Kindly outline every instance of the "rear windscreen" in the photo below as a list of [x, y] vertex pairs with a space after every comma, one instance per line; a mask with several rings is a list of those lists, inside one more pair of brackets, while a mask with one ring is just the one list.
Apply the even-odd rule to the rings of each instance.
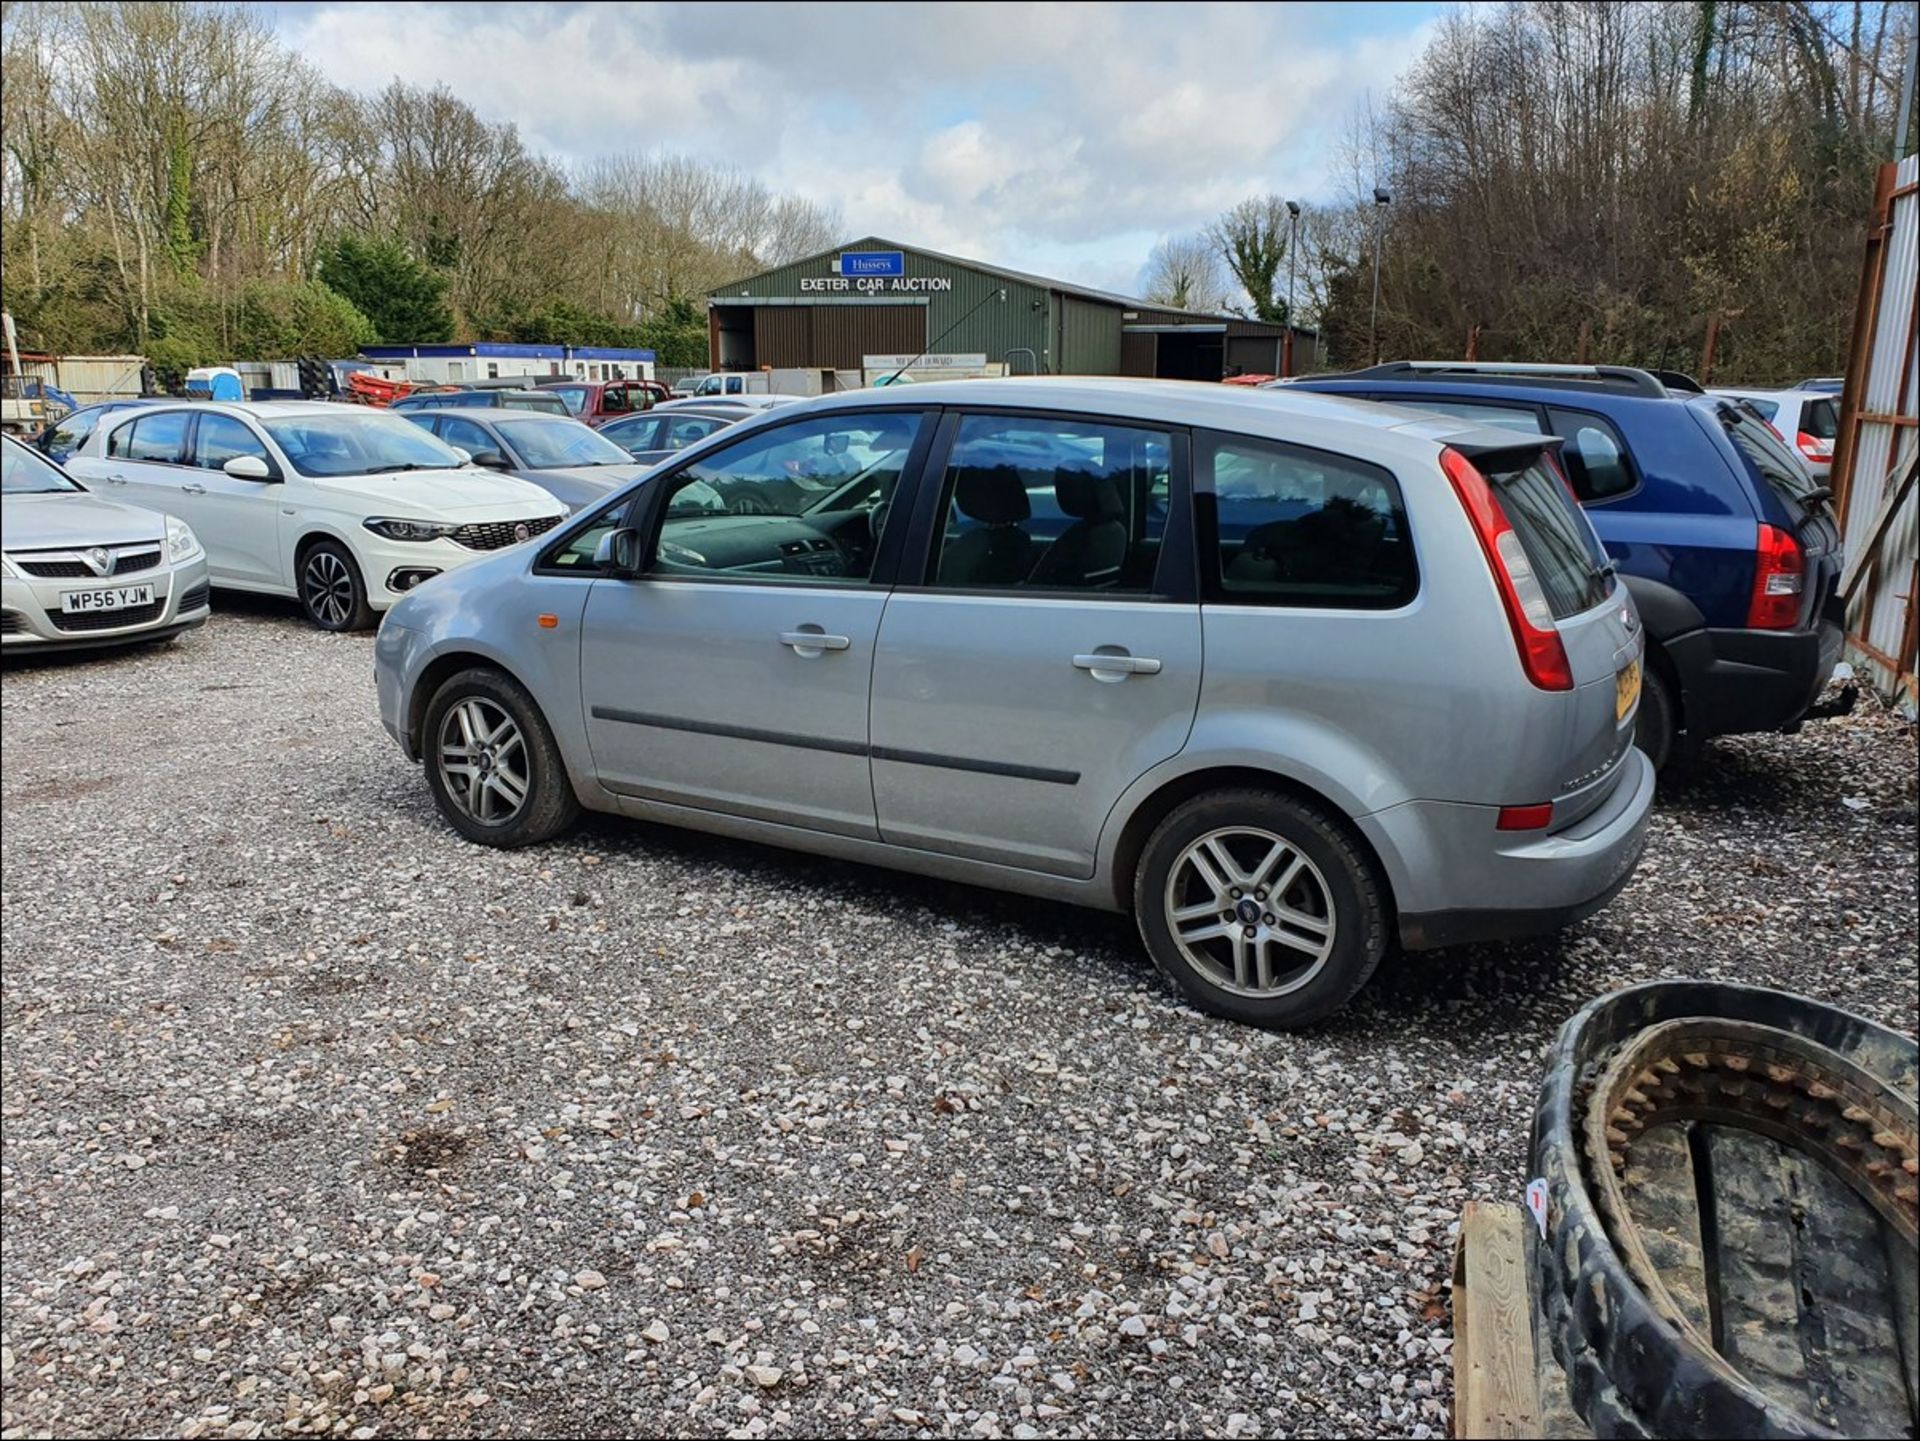
[[1517, 533], [1556, 620], [1579, 614], [1607, 600], [1613, 586], [1605, 553], [1586, 516], [1544, 454], [1537, 453], [1518, 467], [1500, 464], [1505, 457], [1480, 457], [1474, 462], [1491, 485], [1504, 512]]
[[1818, 439], [1829, 440], [1836, 438], [1838, 427], [1838, 407], [1833, 400], [1821, 399], [1803, 404], [1800, 420], [1800, 430]]
[[1827, 493], [1801, 460], [1769, 427], [1734, 407], [1721, 407], [1720, 417], [1725, 430], [1754, 473], [1784, 499], [1805, 507], [1812, 506]]

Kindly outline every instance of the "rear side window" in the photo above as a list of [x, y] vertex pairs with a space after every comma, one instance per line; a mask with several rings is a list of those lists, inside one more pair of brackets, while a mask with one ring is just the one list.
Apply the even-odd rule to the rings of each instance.
[[1202, 545], [1213, 552], [1219, 596], [1227, 602], [1315, 607], [1382, 609], [1406, 604], [1417, 592], [1417, 572], [1402, 496], [1390, 472], [1356, 459], [1264, 440], [1215, 434], [1196, 437], [1196, 481], [1214, 518], [1211, 538], [1202, 520]]
[[1720, 407], [1720, 418], [1724, 429], [1755, 475], [1785, 500], [1804, 507], [1813, 504], [1814, 492], [1822, 488], [1799, 458], [1791, 452], [1766, 424], [1730, 405]]
[[1567, 441], [1561, 452], [1562, 463], [1576, 495], [1582, 502], [1602, 501], [1632, 491], [1638, 483], [1622, 437], [1610, 421], [1596, 414], [1552, 409], [1548, 412], [1555, 432]]
[[130, 460], [174, 464], [180, 461], [189, 415], [186, 411], [165, 411], [144, 415], [118, 429], [109, 437], [108, 454]]
[[1501, 464], [1503, 457], [1475, 457], [1475, 465], [1486, 478], [1519, 539], [1556, 620], [1580, 614], [1608, 599], [1613, 585], [1606, 555], [1590, 524], [1543, 453], [1520, 457], [1518, 464]]

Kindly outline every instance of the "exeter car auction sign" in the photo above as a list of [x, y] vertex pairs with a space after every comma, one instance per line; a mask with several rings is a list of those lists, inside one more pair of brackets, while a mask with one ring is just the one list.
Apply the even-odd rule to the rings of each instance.
[[874, 251], [870, 252], [843, 252], [832, 259], [832, 275], [817, 277], [801, 277], [798, 288], [804, 293], [822, 292], [833, 293], [857, 292], [861, 294], [946, 292], [953, 288], [949, 277], [910, 277], [905, 274], [905, 254], [899, 251]]

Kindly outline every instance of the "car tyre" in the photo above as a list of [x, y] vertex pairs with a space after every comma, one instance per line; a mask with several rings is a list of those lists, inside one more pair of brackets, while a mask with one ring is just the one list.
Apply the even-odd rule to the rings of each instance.
[[475, 668], [459, 672], [437, 689], [427, 704], [420, 741], [430, 790], [443, 816], [469, 840], [500, 848], [515, 848], [549, 841], [573, 824], [581, 811], [556, 743], [534, 697], [513, 678], [495, 669]]
[[373, 626], [375, 618], [359, 568], [350, 551], [338, 541], [324, 540], [311, 545], [303, 554], [300, 563], [300, 601], [309, 620], [321, 630], [341, 632], [364, 630]]
[[1311, 1025], [1344, 1006], [1370, 978], [1386, 950], [1388, 908], [1370, 859], [1342, 822], [1315, 805], [1275, 791], [1236, 789], [1208, 793], [1181, 803], [1155, 827], [1141, 854], [1134, 885], [1134, 914], [1150, 956], [1190, 1001], [1201, 1009], [1243, 1023], [1286, 1030]]
[[1677, 712], [1671, 687], [1656, 667], [1649, 663], [1644, 666], [1642, 689], [1635, 725], [1635, 743], [1647, 756], [1658, 773], [1665, 768], [1674, 751], [1677, 731]]

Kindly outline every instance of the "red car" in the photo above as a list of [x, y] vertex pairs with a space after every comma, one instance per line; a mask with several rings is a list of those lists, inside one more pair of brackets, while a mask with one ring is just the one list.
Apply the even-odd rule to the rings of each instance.
[[670, 388], [659, 382], [639, 379], [606, 381], [558, 380], [543, 382], [538, 389], [555, 393], [574, 417], [596, 428], [611, 420], [643, 412], [671, 396]]

